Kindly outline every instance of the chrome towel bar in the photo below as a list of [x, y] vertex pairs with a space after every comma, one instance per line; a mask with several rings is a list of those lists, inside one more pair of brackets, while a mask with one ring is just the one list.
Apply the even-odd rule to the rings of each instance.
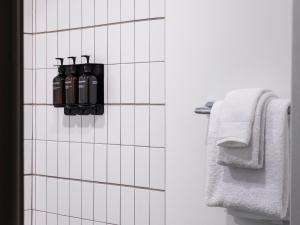
[[[199, 107], [194, 110], [195, 113], [198, 114], [204, 114], [209, 115], [211, 111], [213, 104], [215, 103], [211, 101], [209, 102], [207, 102], [204, 107]], [[289, 106], [288, 111], [289, 116], [291, 112], [291, 108]]]

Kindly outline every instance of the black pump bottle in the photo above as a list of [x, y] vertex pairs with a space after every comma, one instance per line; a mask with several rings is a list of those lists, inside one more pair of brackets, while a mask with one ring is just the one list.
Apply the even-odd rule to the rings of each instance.
[[73, 105], [77, 104], [78, 100], [78, 78], [76, 64], [76, 57], [67, 57], [73, 60], [73, 63], [70, 68], [70, 72], [66, 78], [65, 81], [65, 89], [66, 105], [72, 106]]
[[88, 105], [89, 103], [89, 77], [92, 71], [91, 67], [89, 63], [89, 60], [90, 56], [86, 55], [82, 55], [82, 57], [85, 57], [87, 61], [87, 62], [84, 66], [84, 70], [82, 75], [79, 78], [79, 103], [81, 106]]
[[64, 58], [57, 58], [55, 59], [60, 61], [60, 65], [58, 67], [58, 74], [53, 80], [53, 103], [54, 107], [64, 107], [65, 103], [65, 71], [63, 65]]

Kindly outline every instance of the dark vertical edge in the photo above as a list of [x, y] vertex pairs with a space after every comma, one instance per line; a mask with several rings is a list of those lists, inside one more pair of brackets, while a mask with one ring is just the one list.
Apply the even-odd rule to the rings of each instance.
[[0, 85], [0, 103], [1, 107], [0, 114], [0, 177], [2, 181], [0, 187], [0, 208], [1, 224], [12, 225], [23, 225], [24, 221], [24, 211], [23, 159], [23, 0], [6, 0], [1, 2], [0, 13], [0, 27], [2, 31], [0, 35], [0, 64], [1, 68]]
[[300, 91], [299, 87], [300, 83], [300, 1], [293, 0], [293, 32], [292, 36], [293, 40], [292, 53], [292, 98], [291, 137], [291, 147], [292, 151], [291, 156], [291, 219], [291, 225], [296, 225], [300, 224], [300, 216], [299, 212], [300, 204], [300, 194], [299, 190], [300, 182], [300, 168], [299, 164], [300, 156], [300, 141], [299, 137], [300, 131]]

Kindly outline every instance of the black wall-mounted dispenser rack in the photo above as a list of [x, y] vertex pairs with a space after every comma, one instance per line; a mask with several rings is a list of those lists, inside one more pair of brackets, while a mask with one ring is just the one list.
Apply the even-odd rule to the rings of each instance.
[[[87, 59], [87, 63], [81, 64], [75, 64], [75, 57], [68, 57], [73, 59], [73, 64], [69, 65], [59, 65], [59, 76], [65, 78], [65, 85], [63, 88], [63, 99], [66, 99], [66, 95], [68, 87], [67, 81], [67, 77], [76, 70], [76, 76], [74, 84], [76, 84], [77, 89], [74, 97], [76, 100], [76, 104], [68, 104], [67, 101], [63, 104], [57, 105], [53, 103], [54, 107], [64, 107], [64, 115], [103, 115], [104, 111], [104, 65], [95, 63], [89, 63], [89, 56], [84, 55]], [[78, 98], [79, 89], [81, 84], [79, 82], [79, 77], [85, 73], [85, 72], [89, 72], [93, 79], [91, 85], [97, 85], [96, 92], [94, 87], [92, 93], [97, 96], [95, 102], [95, 95], [92, 103], [82, 104], [79, 103]], [[53, 83], [53, 89], [57, 88], [56, 78], [54, 78]], [[53, 98], [55, 98], [55, 91], [53, 91]], [[64, 73], [64, 75], [61, 74], [62, 70]], [[86, 76], [89, 77], [89, 75]]]

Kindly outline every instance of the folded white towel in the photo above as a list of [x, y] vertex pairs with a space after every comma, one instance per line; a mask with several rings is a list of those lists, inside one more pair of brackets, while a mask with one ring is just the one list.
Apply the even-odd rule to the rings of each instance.
[[250, 142], [248, 146], [239, 148], [234, 147], [236, 148], [217, 146], [219, 147], [218, 152], [217, 162], [221, 165], [230, 166], [253, 169], [260, 169], [263, 167], [264, 157], [265, 140], [264, 135], [265, 137], [266, 114], [266, 110], [270, 100], [276, 97], [272, 92], [266, 92], [262, 94], [258, 101], [254, 117], [254, 120], [252, 129]]
[[226, 95], [222, 109], [222, 113], [220, 119], [219, 136], [217, 142], [218, 145], [224, 147], [245, 147], [249, 145], [250, 140], [252, 132], [252, 129], [257, 103], [262, 94], [263, 94], [269, 90], [254, 88], [249, 89], [243, 89], [235, 90], [230, 92]]
[[251, 220], [255, 220], [266, 223], [267, 224], [276, 224], [280, 225], [285, 224], [289, 224], [289, 215], [287, 215], [284, 219], [280, 220], [273, 217], [267, 216], [257, 215], [245, 212], [238, 210], [231, 209], [227, 210], [227, 213], [232, 216], [239, 218]]
[[259, 170], [252, 170], [241, 168], [222, 166], [216, 162], [217, 153], [216, 142], [218, 135], [218, 128], [219, 112], [222, 106], [222, 102], [216, 102], [213, 107], [211, 113], [207, 144], [208, 167], [207, 184], [207, 191], [206, 198], [208, 206], [223, 207], [261, 215], [273, 217], [277, 219], [282, 219], [286, 216], [287, 212], [289, 196], [289, 127], [287, 111], [290, 104], [288, 100], [273, 99], [269, 104], [267, 110], [265, 140], [265, 165], [263, 169]]

